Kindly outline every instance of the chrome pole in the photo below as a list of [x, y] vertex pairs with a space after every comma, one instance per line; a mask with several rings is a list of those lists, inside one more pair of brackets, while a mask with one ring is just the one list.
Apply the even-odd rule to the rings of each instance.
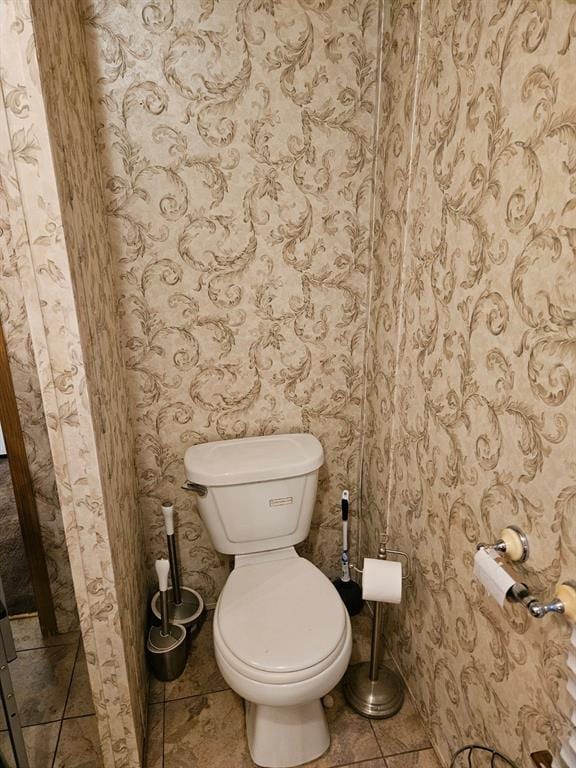
[[[374, 606], [374, 614], [372, 626], [371, 653], [369, 672], [369, 677], [371, 681], [377, 681], [379, 676], [379, 666], [381, 653], [382, 633], [383, 604], [379, 602], [375, 602]], [[387, 560], [386, 545], [382, 542], [379, 547], [377, 558], [380, 560]]]

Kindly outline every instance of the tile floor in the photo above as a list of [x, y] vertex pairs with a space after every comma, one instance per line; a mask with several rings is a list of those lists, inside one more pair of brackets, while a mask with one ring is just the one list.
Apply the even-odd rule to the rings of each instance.
[[[230, 690], [220, 675], [213, 657], [211, 615], [209, 615], [193, 645], [187, 668], [177, 681], [165, 684], [152, 680], [148, 725], [146, 768], [251, 768], [255, 765], [250, 758], [244, 732], [244, 711], [241, 699]], [[408, 696], [400, 713], [389, 720], [370, 721], [354, 713], [346, 704], [338, 687], [333, 693], [334, 704], [327, 712], [332, 738], [331, 747], [325, 755], [308, 765], [312, 768], [422, 768], [440, 768], [421, 721]], [[352, 662], [369, 659], [371, 618], [363, 614], [353, 619], [354, 644]]]
[[[10, 665], [32, 768], [100, 768], [96, 722], [88, 684], [85, 658], [79, 634], [73, 633], [46, 640], [42, 638], [36, 619], [19, 619], [12, 622], [19, 658]], [[181, 678], [171, 683], [151, 682], [146, 768], [252, 768], [244, 731], [243, 702], [227, 686], [217, 670], [212, 647], [212, 617], [210, 613], [193, 645], [187, 668]], [[408, 697], [399, 715], [388, 720], [371, 721], [356, 715], [346, 704], [338, 687], [333, 693], [333, 706], [327, 711], [332, 737], [330, 751], [309, 766], [316, 768], [440, 768], [420, 719]], [[367, 614], [353, 618], [354, 643], [352, 662], [369, 659], [371, 619]], [[14, 768], [4, 717], [0, 721], [0, 755]]]
[[[21, 718], [31, 768], [100, 768], [97, 726], [87, 675], [86, 663], [79, 631], [47, 639], [43, 638], [36, 617], [12, 618], [11, 625], [19, 657], [9, 665]], [[0, 756], [10, 768], [15, 766], [3, 711], [0, 717]]]

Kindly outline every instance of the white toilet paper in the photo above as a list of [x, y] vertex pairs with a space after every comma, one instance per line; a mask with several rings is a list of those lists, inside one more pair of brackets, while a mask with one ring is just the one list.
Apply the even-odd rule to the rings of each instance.
[[402, 589], [402, 565], [398, 562], [365, 557], [363, 565], [362, 590], [363, 599], [396, 604], [401, 603]]
[[483, 549], [477, 550], [474, 560], [474, 574], [478, 580], [482, 583], [486, 590], [498, 603], [502, 607], [505, 601], [507, 592], [515, 584], [516, 580], [508, 574], [502, 565], [497, 553]]

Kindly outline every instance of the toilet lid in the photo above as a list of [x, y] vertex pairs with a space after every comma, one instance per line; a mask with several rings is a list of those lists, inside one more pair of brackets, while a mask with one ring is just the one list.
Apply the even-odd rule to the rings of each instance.
[[339, 644], [346, 629], [345, 607], [331, 582], [310, 562], [300, 557], [243, 566], [234, 570], [228, 579], [219, 600], [216, 618], [222, 639], [232, 654], [249, 666], [268, 672], [290, 672], [307, 669], [320, 663], [332, 653]]

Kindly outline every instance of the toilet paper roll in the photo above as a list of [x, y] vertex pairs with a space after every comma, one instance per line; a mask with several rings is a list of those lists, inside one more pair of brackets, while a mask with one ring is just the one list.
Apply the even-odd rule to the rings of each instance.
[[505, 601], [507, 593], [516, 581], [514, 578], [507, 573], [496, 553], [482, 549], [477, 550], [474, 560], [474, 574], [478, 580], [482, 583], [486, 590], [498, 603], [502, 607]]
[[363, 599], [374, 601], [397, 604], [401, 603], [402, 589], [402, 566], [400, 562], [369, 558], [365, 558], [363, 563], [362, 594]]

